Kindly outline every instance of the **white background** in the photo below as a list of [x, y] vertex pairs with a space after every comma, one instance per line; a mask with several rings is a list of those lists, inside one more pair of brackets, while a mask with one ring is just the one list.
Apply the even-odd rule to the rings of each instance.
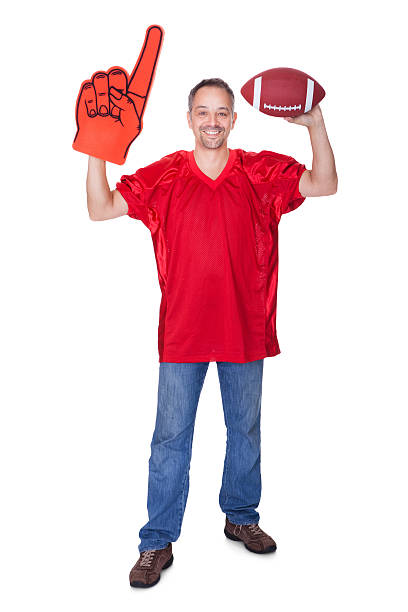
[[[8, 611], [35, 609], [47, 611], [164, 609], [190, 610], [192, 606], [243, 611], [270, 608], [279, 612], [407, 609], [406, 578], [407, 525], [406, 470], [407, 223], [406, 168], [406, 24], [396, 2], [255, 2], [243, 4], [207, 0], [202, 2], [99, 2], [43, 2], [10, 4], [3, 15], [2, 54], [2, 170], [1, 259], [2, 263], [1, 556], [2, 608]], [[131, 72], [149, 25], [156, 23], [165, 27], [164, 42], [140, 137], [134, 142], [124, 166], [108, 165], [109, 184], [173, 151], [195, 147], [186, 119], [188, 92], [202, 78], [221, 77], [235, 90], [238, 120], [227, 144], [250, 151], [270, 150], [291, 155], [311, 169], [312, 155], [307, 128], [259, 114], [242, 99], [239, 88], [254, 74], [272, 67], [291, 66], [314, 76], [327, 91], [321, 106], [336, 162], [340, 185], [335, 196], [311, 198], [281, 220], [277, 328], [282, 354], [265, 360], [262, 412], [262, 472], [261, 527], [278, 541], [275, 555], [255, 555], [223, 536], [224, 517], [218, 505], [226, 438], [216, 364], [211, 362], [198, 407], [190, 475], [190, 491], [180, 538], [173, 546], [175, 562], [153, 589], [130, 589], [127, 575], [138, 557], [138, 531], [147, 519], [146, 503], [149, 449], [155, 416], [159, 367], [157, 341], [160, 290], [150, 233], [141, 222], [125, 217], [97, 224], [88, 218], [85, 185], [88, 157], [73, 150], [75, 101], [81, 82], [98, 70], [120, 65]]]

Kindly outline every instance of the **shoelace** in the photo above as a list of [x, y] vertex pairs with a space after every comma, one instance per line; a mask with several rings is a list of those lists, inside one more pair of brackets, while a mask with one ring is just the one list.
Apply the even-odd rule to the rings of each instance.
[[257, 524], [249, 524], [248, 527], [254, 535], [262, 535], [263, 533], [263, 532]]
[[142, 558], [141, 559], [140, 566], [146, 567], [150, 566], [154, 556], [155, 551], [157, 550], [146, 550], [141, 553]]

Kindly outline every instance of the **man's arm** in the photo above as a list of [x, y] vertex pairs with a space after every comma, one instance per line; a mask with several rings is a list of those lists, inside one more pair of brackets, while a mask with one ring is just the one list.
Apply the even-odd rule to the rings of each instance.
[[299, 191], [304, 197], [315, 196], [324, 196], [336, 193], [338, 181], [333, 152], [328, 138], [320, 106], [317, 105], [307, 113], [294, 118], [285, 118], [287, 121], [308, 127], [313, 154], [312, 170], [305, 170], [302, 175], [299, 182]]
[[88, 171], [86, 184], [87, 194], [87, 204], [90, 219], [96, 221], [111, 219], [124, 215], [128, 213], [128, 204], [118, 190], [111, 191], [108, 184], [106, 174], [106, 161], [90, 156], [89, 155], [88, 166]]

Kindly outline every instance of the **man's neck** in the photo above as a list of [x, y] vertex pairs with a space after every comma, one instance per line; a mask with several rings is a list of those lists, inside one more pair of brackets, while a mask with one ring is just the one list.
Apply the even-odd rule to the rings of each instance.
[[225, 166], [228, 160], [229, 154], [229, 150], [225, 142], [224, 145], [217, 149], [208, 149], [208, 148], [196, 145], [194, 152], [194, 156], [197, 164], [203, 171], [213, 171], [222, 170]]

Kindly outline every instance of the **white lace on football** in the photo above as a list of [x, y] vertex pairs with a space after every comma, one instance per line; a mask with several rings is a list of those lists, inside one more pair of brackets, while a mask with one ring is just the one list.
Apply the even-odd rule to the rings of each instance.
[[267, 108], [271, 110], [278, 111], [284, 111], [301, 110], [301, 105], [293, 106], [284, 106], [268, 105], [264, 103], [264, 108]]
[[262, 535], [263, 533], [262, 531], [257, 524], [249, 524], [248, 527], [254, 535]]
[[147, 567], [145, 566], [150, 566], [156, 550], [146, 550], [141, 553], [142, 558], [140, 564], [140, 566]]

